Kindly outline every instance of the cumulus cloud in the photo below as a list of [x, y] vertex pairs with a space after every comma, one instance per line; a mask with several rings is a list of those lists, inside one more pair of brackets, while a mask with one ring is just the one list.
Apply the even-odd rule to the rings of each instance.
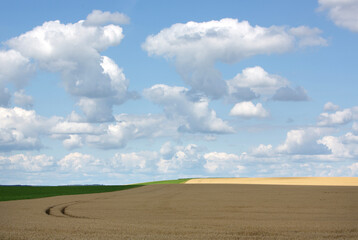
[[117, 171], [123, 172], [140, 173], [149, 172], [153, 171], [155, 167], [155, 163], [158, 159], [159, 158], [158, 153], [154, 152], [146, 151], [140, 151], [142, 152], [121, 153], [117, 153], [111, 158], [110, 162], [110, 166], [114, 168]]
[[176, 119], [185, 123], [179, 127], [179, 131], [190, 132], [213, 133], [232, 133], [233, 129], [228, 123], [217, 117], [216, 112], [209, 108], [209, 101], [206, 97], [198, 95], [193, 95], [187, 88], [181, 87], [173, 87], [161, 84], [158, 84], [144, 90], [144, 96], [156, 104], [163, 106], [166, 116], [170, 119]]
[[292, 28], [290, 29], [290, 33], [296, 37], [300, 39], [298, 43], [299, 47], [314, 46], [326, 46], [328, 41], [319, 35], [323, 32], [320, 29], [316, 28], [312, 28], [305, 26], [298, 26], [300, 27]]
[[110, 24], [110, 23], [119, 24], [129, 24], [130, 20], [129, 17], [122, 13], [116, 12], [112, 13], [107, 11], [104, 12], [100, 10], [93, 10], [87, 17], [84, 23], [86, 25], [94, 25], [94, 26]]
[[59, 121], [51, 128], [49, 132], [53, 134], [99, 134], [101, 131], [101, 127], [99, 127], [90, 123], [84, 122], [74, 122], [66, 120], [64, 121]]
[[195, 144], [190, 144], [186, 146], [174, 146], [170, 143], [165, 143], [160, 150], [161, 155], [162, 153], [161, 159], [157, 163], [158, 171], [164, 173], [176, 172], [177, 171], [189, 173], [198, 170], [201, 166], [201, 157], [200, 153], [201, 149]]
[[73, 171], [92, 171], [96, 169], [100, 164], [101, 166], [101, 161], [92, 156], [88, 154], [83, 154], [78, 152], [74, 152], [67, 155], [57, 162], [57, 165], [62, 169], [60, 170]]
[[329, 112], [334, 112], [338, 110], [339, 110], [339, 106], [334, 104], [331, 102], [327, 102], [324, 106], [324, 111]]
[[278, 89], [272, 98], [273, 100], [280, 101], [308, 101], [309, 99], [309, 98], [304, 88], [299, 86], [294, 89], [293, 89], [290, 87], [282, 87]]
[[211, 152], [210, 153], [206, 153], [203, 157], [206, 161], [204, 165], [205, 170], [210, 173], [217, 173], [224, 172], [235, 173], [237, 174], [242, 171], [246, 168], [240, 164], [240, 156], [239, 156], [235, 154], [230, 154], [223, 152]]
[[[107, 12], [100, 12], [96, 11], [89, 15], [89, 21], [95, 25], [86, 25], [82, 20], [76, 23], [63, 24], [59, 21], [50, 21], [6, 42], [6, 45], [13, 49], [3, 53], [5, 60], [10, 55], [15, 59], [14, 70], [10, 70], [4, 75], [11, 76], [15, 80], [19, 78], [15, 73], [27, 74], [26, 68], [31, 70], [30, 60], [34, 61], [40, 69], [52, 72], [59, 72], [60, 74], [66, 91], [79, 99], [79, 104], [89, 121], [109, 121], [113, 120], [112, 111], [112, 106], [116, 104], [121, 104], [133, 95], [127, 92], [129, 83], [124, 74], [122, 69], [111, 59], [105, 56], [101, 56], [100, 53], [110, 47], [118, 45], [124, 37], [122, 28], [114, 24], [101, 26], [100, 21], [106, 22], [110, 21], [117, 22], [118, 13], [111, 14]], [[2, 65], [0, 56], [0, 67]]]
[[27, 110], [20, 108], [16, 107], [12, 108], [4, 108], [0, 107], [0, 151], [24, 150], [28, 150], [39, 149], [42, 145], [40, 141], [39, 136], [46, 133], [46, 129], [51, 127], [55, 119], [47, 119], [37, 115], [35, 111], [31, 110]]
[[71, 134], [67, 140], [66, 138], [63, 142], [64, 147], [69, 150], [76, 149], [74, 148], [79, 148], [83, 146], [82, 137], [78, 135]]
[[326, 136], [319, 140], [319, 143], [323, 144], [329, 148], [332, 153], [332, 157], [335, 158], [349, 158], [358, 157], [358, 136], [357, 136], [350, 132], [349, 132], [344, 135], [339, 137], [331, 136]]
[[256, 157], [268, 157], [273, 156], [275, 152], [274, 151], [273, 146], [270, 144], [267, 145], [261, 144], [257, 147], [252, 149], [251, 154], [252, 155]]
[[321, 113], [318, 119], [318, 125], [321, 126], [331, 126], [347, 124], [353, 120], [357, 120], [358, 118], [358, 107], [351, 107], [353, 108], [346, 109], [332, 113]]
[[235, 104], [235, 106], [231, 109], [230, 114], [231, 116], [235, 116], [247, 118], [254, 118], [252, 117], [260, 118], [264, 118], [269, 116], [269, 114], [263, 107], [261, 103], [257, 103], [256, 105], [251, 102], [242, 102]]
[[358, 163], [354, 163], [348, 167], [351, 171], [351, 175], [354, 176], [358, 174]]
[[352, 130], [357, 133], [358, 133], [358, 122], [354, 122], [352, 126]]
[[24, 56], [19, 52], [12, 49], [10, 50], [0, 51], [0, 87], [6, 85], [4, 84], [9, 82], [13, 83], [16, 87], [20, 88], [24, 86], [34, 72], [35, 68], [33, 64], [30, 59]]
[[[174, 121], [168, 120], [165, 116], [161, 115], [154, 115], [150, 114], [146, 115], [132, 115], [122, 114], [117, 116], [116, 117], [116, 122], [112, 124], [108, 124], [102, 125], [102, 130], [101, 134], [89, 135], [86, 136], [85, 141], [91, 146], [104, 149], [118, 148], [122, 148], [130, 141], [135, 139], [144, 138], [155, 138], [169, 136], [175, 136], [177, 131], [177, 125]], [[158, 126], [162, 126], [159, 129]]]
[[358, 1], [356, 0], [318, 0], [320, 7], [319, 5], [319, 10], [322, 11], [327, 11], [328, 13], [329, 18], [338, 26], [348, 29], [353, 32], [358, 32], [358, 14], [357, 16], [358, 8]]
[[15, 105], [23, 108], [28, 109], [33, 107], [33, 100], [32, 96], [26, 95], [24, 90], [22, 89], [20, 90], [15, 92], [14, 95], [14, 103]]
[[[17, 51], [13, 50], [0, 50], [0, 106], [8, 107], [10, 103], [11, 95], [9, 89], [5, 87], [11, 82], [15, 87], [19, 89], [25, 86], [30, 77], [33, 75], [35, 68], [33, 63], [27, 58]], [[19, 98], [15, 97], [15, 101]]]
[[329, 149], [318, 139], [326, 134], [328, 130], [319, 128], [308, 128], [304, 129], [300, 129], [290, 130], [287, 134], [285, 142], [277, 147], [277, 152], [281, 153], [290, 154], [311, 155], [324, 154], [328, 154], [330, 153]]
[[48, 156], [43, 154], [41, 155], [33, 155], [35, 156], [21, 154], [17, 154], [15, 155], [10, 156], [4, 157], [6, 156], [0, 156], [0, 167], [10, 170], [20, 170], [28, 172], [37, 172], [42, 171], [54, 165], [54, 160], [52, 156]]
[[7, 107], [9, 105], [11, 97], [11, 95], [8, 89], [3, 87], [2, 88], [0, 84], [0, 107]]
[[226, 63], [233, 63], [254, 55], [263, 54], [283, 53], [291, 50], [297, 46], [306, 46], [325, 45], [324, 39], [319, 36], [319, 30], [306, 27], [296, 28], [289, 29], [285, 27], [273, 26], [267, 28], [259, 26], [252, 26], [246, 21], [239, 22], [237, 19], [226, 18], [218, 21], [200, 22], [190, 22], [183, 24], [175, 24], [168, 28], [161, 30], [158, 34], [149, 36], [142, 46], [150, 55], [155, 55], [162, 56], [169, 59], [174, 59], [178, 71], [186, 83], [190, 85], [194, 90], [201, 91], [212, 97], [217, 98], [223, 96], [227, 91], [226, 83], [222, 80], [220, 72], [214, 68], [215, 62], [220, 61]]
[[[243, 72], [238, 74], [232, 79], [227, 81], [228, 89], [228, 93], [230, 96], [234, 96], [238, 99], [244, 99], [250, 100], [259, 96], [269, 96], [274, 94], [276, 90], [280, 88], [288, 85], [290, 83], [286, 79], [280, 76], [272, 74], [267, 73], [263, 68], [259, 66], [252, 67], [246, 68], [242, 71]], [[243, 89], [248, 89], [248, 94], [242, 94], [242, 92], [245, 93]]]

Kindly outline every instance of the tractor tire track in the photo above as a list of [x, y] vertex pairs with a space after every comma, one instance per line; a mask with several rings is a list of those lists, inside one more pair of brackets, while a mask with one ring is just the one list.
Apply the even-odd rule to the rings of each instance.
[[57, 217], [63, 217], [76, 218], [89, 219], [88, 217], [82, 216], [77, 216], [70, 214], [66, 211], [71, 206], [75, 205], [86, 202], [84, 201], [72, 201], [74, 202], [69, 202], [57, 204], [46, 208], [45, 213], [50, 216]]

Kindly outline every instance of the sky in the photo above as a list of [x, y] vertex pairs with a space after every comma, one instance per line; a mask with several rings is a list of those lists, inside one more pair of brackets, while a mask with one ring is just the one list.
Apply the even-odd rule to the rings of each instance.
[[38, 1], [2, 0], [0, 11], [0, 184], [45, 185], [90, 184], [126, 184], [157, 180], [199, 177], [286, 177], [309, 176], [358, 176], [358, 76], [357, 72], [358, 34], [358, 0], [275, 1], [199, 1], [177, 0], [127, 1]]

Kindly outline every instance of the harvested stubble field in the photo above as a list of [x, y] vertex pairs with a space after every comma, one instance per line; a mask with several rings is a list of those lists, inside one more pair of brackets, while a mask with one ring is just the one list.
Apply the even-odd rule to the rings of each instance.
[[232, 184], [185, 184], [165, 185], [151, 185], [115, 192], [53, 197], [37, 199], [0, 202], [0, 239], [157, 239], [309, 239], [358, 239], [358, 186], [319, 186]]

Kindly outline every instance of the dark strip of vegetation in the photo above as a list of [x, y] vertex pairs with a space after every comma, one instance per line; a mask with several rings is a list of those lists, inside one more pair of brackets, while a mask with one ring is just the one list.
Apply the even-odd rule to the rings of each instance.
[[158, 184], [178, 184], [186, 182], [189, 179], [177, 179], [179, 180], [160, 181], [154, 182], [150, 182], [128, 185], [114, 185], [110, 186], [102, 185], [91, 185], [69, 186], [0, 186], [0, 201], [18, 200], [25, 199], [29, 199], [49, 197], [63, 195], [69, 195], [86, 194], [108, 192], [124, 190], [143, 186], [147, 185]]

